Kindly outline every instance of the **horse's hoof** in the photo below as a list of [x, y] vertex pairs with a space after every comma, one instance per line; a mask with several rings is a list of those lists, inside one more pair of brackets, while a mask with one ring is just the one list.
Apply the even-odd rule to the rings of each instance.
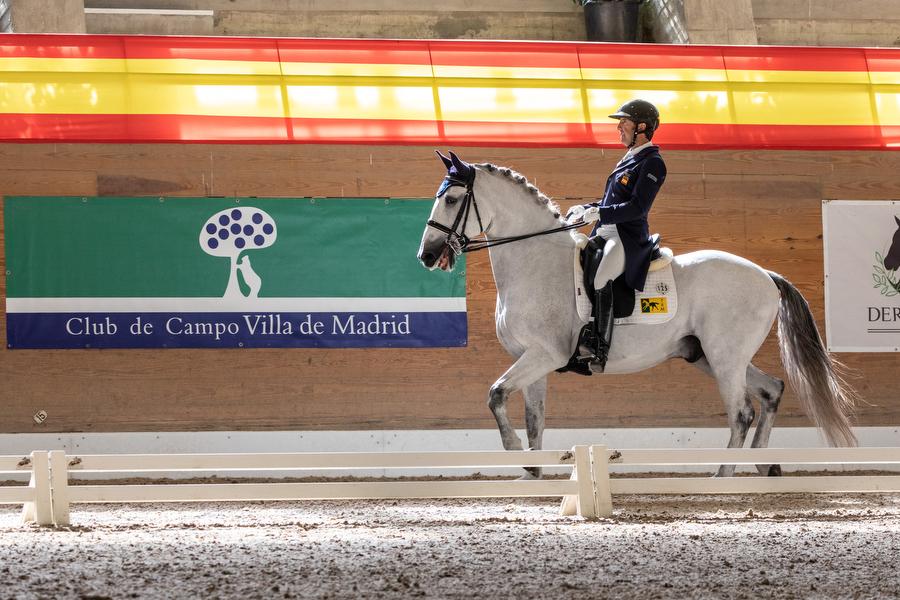
[[519, 480], [531, 480], [540, 479], [542, 475], [542, 469], [534, 467], [530, 467], [528, 468], [524, 468], [525, 474]]
[[770, 466], [768, 472], [768, 476], [774, 477], [778, 477], [782, 476], [782, 470], [780, 466], [776, 464]]
[[721, 465], [713, 477], [718, 478], [726, 477], [730, 477], [734, 476], [736, 465]]

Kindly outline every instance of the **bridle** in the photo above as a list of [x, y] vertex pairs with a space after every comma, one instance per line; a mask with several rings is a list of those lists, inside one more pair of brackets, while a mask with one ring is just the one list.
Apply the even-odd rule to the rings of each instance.
[[[473, 188], [476, 172], [474, 167], [467, 179], [447, 175], [438, 193], [440, 195], [453, 187], [465, 187], [466, 191], [451, 227], [449, 227], [431, 219], [425, 224], [448, 235], [444, 243], [457, 255], [484, 249], [548, 234], [575, 229], [585, 225], [584, 221], [580, 221], [555, 228], [521, 235], [490, 239], [470, 240], [464, 233], [472, 208], [477, 218], [480, 231], [484, 231]], [[462, 230], [458, 229], [462, 222]]]
[[466, 191], [451, 227], [446, 226], [430, 219], [425, 224], [448, 235], [444, 243], [457, 255], [474, 250], [470, 248], [472, 242], [465, 234], [458, 231], [458, 226], [462, 223], [462, 231], [464, 232], [467, 224], [471, 208], [474, 208], [480, 231], [484, 229], [473, 191], [475, 173], [473, 168], [470, 175], [465, 180], [447, 175], [437, 195], [445, 194], [451, 187], [465, 187]]

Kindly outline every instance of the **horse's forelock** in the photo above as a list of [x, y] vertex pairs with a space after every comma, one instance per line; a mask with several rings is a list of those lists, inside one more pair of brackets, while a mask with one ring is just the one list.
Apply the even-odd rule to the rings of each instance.
[[554, 218], [560, 219], [561, 214], [560, 209], [558, 204], [540, 191], [537, 187], [530, 183], [524, 175], [506, 167], [502, 167], [489, 163], [482, 163], [477, 166], [482, 168], [491, 173], [497, 173], [525, 188], [529, 193], [539, 204], [543, 205], [553, 214]]

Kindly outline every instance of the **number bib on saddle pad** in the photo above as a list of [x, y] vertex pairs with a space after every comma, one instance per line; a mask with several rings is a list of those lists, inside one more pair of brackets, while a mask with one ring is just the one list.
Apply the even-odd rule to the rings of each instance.
[[643, 291], [636, 291], [634, 310], [630, 316], [615, 319], [615, 325], [632, 324], [656, 324], [663, 323], [673, 318], [677, 310], [677, 299], [676, 288], [671, 263], [661, 269], [648, 273]]

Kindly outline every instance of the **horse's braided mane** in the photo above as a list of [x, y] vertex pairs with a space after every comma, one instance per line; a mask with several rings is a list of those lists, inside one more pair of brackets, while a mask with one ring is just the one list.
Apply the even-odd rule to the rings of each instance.
[[539, 189], [529, 182], [525, 176], [507, 167], [502, 167], [489, 163], [482, 163], [476, 166], [478, 166], [492, 173], [498, 173], [525, 188], [528, 192], [539, 204], [543, 205], [553, 214], [554, 218], [559, 219], [561, 215], [559, 205], [549, 197], [542, 193]]

